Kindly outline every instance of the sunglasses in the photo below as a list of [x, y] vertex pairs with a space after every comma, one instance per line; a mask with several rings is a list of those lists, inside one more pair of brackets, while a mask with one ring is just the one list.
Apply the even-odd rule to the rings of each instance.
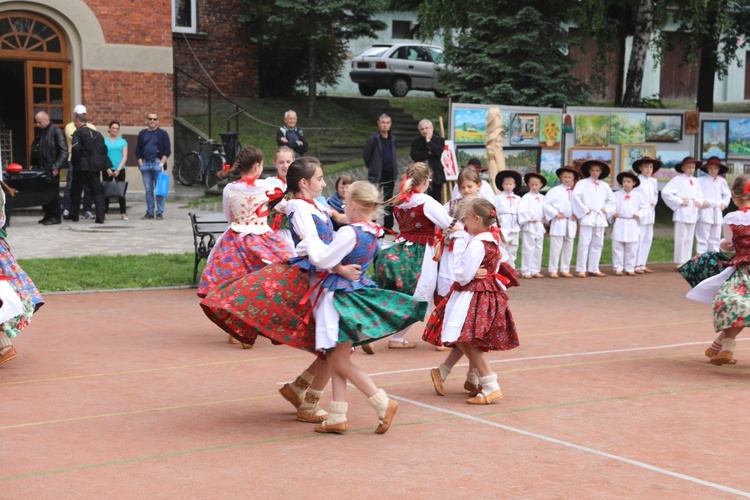
[[157, 118], [150, 118], [149, 116], [148, 120], [151, 121], [156, 121], [159, 119]]

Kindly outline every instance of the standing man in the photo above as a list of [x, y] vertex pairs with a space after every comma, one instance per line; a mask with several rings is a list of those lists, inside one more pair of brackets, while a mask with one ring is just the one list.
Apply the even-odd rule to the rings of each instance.
[[434, 127], [431, 121], [427, 119], [419, 121], [418, 128], [420, 136], [415, 138], [412, 142], [410, 156], [416, 162], [424, 162], [429, 166], [432, 172], [432, 187], [430, 193], [433, 198], [442, 204], [442, 190], [443, 186], [446, 181], [444, 170], [441, 159], [445, 144], [444, 138], [434, 133]]
[[295, 152], [295, 158], [301, 157], [308, 151], [309, 147], [304, 132], [296, 127], [297, 121], [297, 115], [295, 111], [289, 110], [284, 115], [284, 121], [285, 125], [279, 128], [276, 135], [277, 144], [279, 147], [284, 146], [290, 147]]
[[147, 213], [141, 218], [145, 220], [150, 219], [162, 220], [165, 207], [165, 196], [156, 196], [156, 208], [154, 204], [154, 192], [159, 173], [167, 170], [167, 161], [171, 153], [171, 145], [168, 133], [158, 126], [158, 117], [156, 113], [148, 113], [148, 128], [140, 131], [138, 137], [135, 151], [146, 191]]
[[102, 136], [99, 132], [86, 126], [87, 119], [85, 114], [75, 114], [74, 123], [76, 130], [72, 137], [71, 144], [71, 161], [75, 170], [75, 175], [71, 183], [71, 196], [70, 221], [78, 222], [81, 195], [83, 188], [87, 187], [93, 196], [96, 210], [96, 216], [95, 223], [104, 224], [104, 200], [100, 183], [101, 172], [110, 168], [111, 162], [107, 154], [107, 149]]
[[[385, 201], [393, 197], [394, 183], [398, 175], [397, 155], [396, 151], [397, 145], [396, 137], [389, 133], [393, 120], [386, 114], [381, 114], [377, 122], [379, 131], [366, 140], [364, 151], [364, 162], [368, 169], [368, 180], [382, 189]], [[384, 227], [393, 229], [393, 220], [392, 207], [388, 204], [385, 208]]]
[[[49, 115], [43, 111], [39, 111], [34, 118], [35, 124], [40, 130], [36, 155], [35, 162], [41, 169], [49, 171], [59, 187], [59, 171], [67, 160], [68, 154], [65, 136], [62, 130], [52, 124]], [[60, 224], [61, 214], [59, 188], [54, 190], [54, 195], [52, 200], [42, 207], [44, 211], [44, 217], [38, 222], [47, 225]]]
[[[73, 120], [65, 126], [64, 131], [67, 143], [68, 152], [68, 156], [67, 160], [68, 170], [62, 204], [62, 215], [63, 219], [69, 219], [71, 202], [70, 192], [74, 173], [74, 167], [72, 161], [72, 137], [77, 129]], [[92, 197], [88, 185], [84, 185], [83, 202], [83, 216], [88, 219], [93, 218], [91, 210], [92, 206]], [[74, 107], [73, 111], [73, 115], [87, 115], [87, 110], [85, 106], [79, 104]], [[86, 122], [86, 127], [96, 130], [96, 128], [93, 124]]]

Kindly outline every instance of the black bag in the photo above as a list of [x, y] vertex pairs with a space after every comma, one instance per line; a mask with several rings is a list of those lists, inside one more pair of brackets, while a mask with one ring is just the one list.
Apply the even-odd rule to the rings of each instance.
[[97, 131], [87, 127], [83, 127], [76, 131], [81, 142], [82, 154], [81, 169], [88, 171], [104, 171], [111, 168], [112, 164], [107, 154], [107, 148], [102, 135]]
[[123, 198], [125, 197], [128, 185], [128, 181], [110, 181], [101, 183], [104, 198]]

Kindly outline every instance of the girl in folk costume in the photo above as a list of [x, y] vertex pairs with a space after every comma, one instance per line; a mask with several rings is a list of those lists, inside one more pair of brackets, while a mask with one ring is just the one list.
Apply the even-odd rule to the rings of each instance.
[[287, 260], [293, 256], [291, 248], [281, 236], [271, 230], [267, 222], [269, 200], [281, 198], [283, 190], [273, 188], [267, 183], [259, 178], [263, 168], [263, 155], [260, 149], [249, 146], [242, 149], [234, 162], [233, 169], [240, 172], [241, 177], [238, 181], [228, 183], [223, 191], [223, 210], [230, 227], [216, 242], [209, 256], [198, 287], [198, 296], [204, 298], [211, 289], [231, 280], [258, 270], [268, 264]]
[[688, 298], [702, 302], [713, 303], [713, 319], [714, 329], [720, 333], [706, 352], [712, 364], [719, 365], [737, 363], [733, 356], [737, 336], [750, 322], [750, 175], [741, 175], [734, 179], [731, 189], [731, 198], [739, 210], [726, 215], [723, 220], [723, 239], [720, 244], [721, 251], [736, 253], [729, 266], [720, 273], [701, 282], [687, 294]]
[[573, 211], [579, 222], [579, 237], [576, 270], [578, 277], [585, 278], [587, 269], [589, 275], [604, 278], [605, 274], [600, 272], [599, 266], [603, 246], [605, 229], [608, 225], [607, 220], [608, 214], [615, 210], [615, 198], [610, 186], [602, 180], [609, 176], [610, 166], [600, 160], [588, 160], [581, 165], [581, 172], [584, 179], [577, 182], [573, 191]]
[[514, 170], [505, 170], [498, 173], [495, 178], [495, 184], [502, 192], [495, 196], [494, 203], [497, 213], [499, 217], [503, 234], [506, 239], [506, 248], [510, 257], [509, 264], [515, 269], [521, 230], [517, 214], [521, 198], [518, 194], [521, 188], [522, 177], [520, 173]]
[[633, 171], [638, 174], [640, 184], [634, 190], [642, 196], [650, 208], [647, 212], [639, 218], [640, 228], [640, 233], [636, 258], [635, 274], [653, 273], [652, 269], [646, 268], [653, 239], [655, 216], [655, 207], [658, 201], [658, 182], [654, 175], [663, 165], [661, 161], [646, 156], [635, 161], [632, 166]]
[[573, 244], [577, 229], [576, 217], [573, 213], [573, 206], [572, 201], [574, 184], [580, 177], [580, 173], [575, 169], [569, 166], [564, 166], [556, 170], [556, 174], [562, 183], [549, 190], [545, 196], [543, 207], [545, 218], [550, 221], [550, 252], [548, 265], [549, 277], [555, 279], [559, 277], [558, 268], [561, 276], [568, 278], [574, 278], [570, 271], [570, 263], [572, 258]]
[[15, 259], [6, 240], [7, 233], [2, 229], [6, 222], [5, 205], [5, 192], [0, 190], [0, 241], [0, 365], [17, 357], [17, 352], [11, 342], [29, 323], [34, 312], [44, 305], [44, 300], [33, 282], [18, 264]]
[[[489, 183], [481, 178], [482, 173], [487, 172], [488, 167], [483, 167], [480, 160], [476, 158], [471, 158], [467, 163], [467, 165], [460, 170], [462, 171], [468, 168], [473, 168], [480, 176], [480, 187], [477, 196], [481, 197], [490, 201], [494, 200], [495, 195]], [[463, 197], [458, 183], [457, 182], [452, 191], [452, 201]]]
[[696, 228], [696, 253], [701, 254], [707, 251], [718, 252], [721, 234], [723, 211], [729, 204], [731, 196], [728, 184], [724, 177], [728, 170], [727, 166], [721, 163], [718, 157], [713, 156], [699, 168], [709, 175], [699, 177], [698, 181], [703, 197], [703, 202]]
[[541, 272], [541, 263], [545, 231], [544, 222], [544, 195], [539, 192], [548, 183], [543, 175], [533, 172], [524, 175], [524, 181], [531, 190], [520, 201], [518, 211], [518, 222], [521, 227], [522, 243], [522, 258], [521, 273], [524, 279], [543, 278]]
[[673, 210], [674, 234], [674, 262], [678, 267], [691, 258], [696, 224], [699, 217], [699, 210], [703, 203], [703, 195], [700, 187], [693, 175], [697, 167], [701, 165], [701, 161], [686, 157], [682, 162], [675, 165], [675, 170], [681, 174], [671, 179], [662, 190], [662, 197], [667, 206]]
[[644, 198], [633, 189], [641, 184], [638, 176], [633, 172], [622, 172], [617, 175], [617, 182], [624, 188], [615, 193], [616, 207], [612, 217], [614, 221], [611, 237], [612, 241], [612, 258], [614, 274], [618, 276], [623, 276], [623, 269], [628, 276], [635, 276], [635, 264], [640, 233], [639, 220], [648, 214], [650, 207]]
[[[427, 164], [416, 162], [408, 167], [403, 177], [400, 193], [396, 198], [393, 213], [399, 226], [400, 233], [395, 245], [380, 252], [377, 262], [376, 281], [381, 288], [398, 291], [421, 299], [431, 303], [437, 286], [438, 264], [434, 259], [434, 243], [442, 239], [442, 233], [436, 234], [436, 230], [445, 230], [452, 222], [441, 204], [425, 193], [429, 187], [431, 171]], [[392, 349], [415, 348], [416, 344], [403, 339], [407, 329], [395, 334], [389, 341], [388, 347]]]
[[[315, 353], [315, 327], [310, 303], [306, 298], [311, 287], [323, 279], [306, 257], [292, 259], [290, 264], [279, 263], [270, 265], [210, 292], [200, 305], [208, 317], [231, 335], [244, 343], [253, 344], [259, 334], [265, 336], [276, 343], [281, 343]], [[327, 244], [333, 240], [333, 229], [324, 207], [312, 199], [321, 194], [325, 185], [321, 166], [316, 158], [300, 157], [290, 165], [287, 177], [290, 195], [295, 196], [287, 202], [285, 209], [290, 221], [295, 242], [308, 237], [318, 238]], [[318, 402], [330, 377], [326, 359], [319, 356], [294, 382], [284, 385], [279, 391], [297, 410], [297, 420], [309, 422], [319, 422], [325, 419], [326, 413], [318, 407]], [[352, 280], [358, 280], [361, 274], [360, 265], [335, 265], [333, 271]]]
[[295, 158], [294, 151], [287, 146], [281, 146], [274, 151], [273, 164], [277, 172], [275, 176], [266, 178], [265, 181], [273, 187], [277, 187], [286, 193], [287, 185], [287, 174], [289, 167]]
[[509, 350], [519, 345], [514, 322], [507, 303], [506, 285], [518, 284], [516, 272], [507, 263], [508, 256], [502, 247], [503, 238], [493, 205], [484, 199], [478, 198], [470, 203], [463, 218], [466, 230], [474, 236], [463, 253], [456, 261], [454, 271], [457, 280], [447, 300], [440, 304], [431, 315], [422, 338], [435, 345], [456, 346], [466, 355], [479, 373], [480, 392], [466, 401], [470, 404], [489, 404], [502, 398], [502, 392], [485, 354], [488, 350]]
[[378, 249], [378, 239], [383, 229], [372, 222], [381, 206], [377, 187], [365, 181], [357, 181], [350, 186], [345, 196], [345, 211], [351, 223], [338, 231], [329, 246], [316, 237], [305, 238], [297, 247], [298, 256], [307, 256], [312, 264], [319, 268], [330, 268], [338, 264], [359, 264], [364, 271], [358, 280], [349, 280], [336, 274], [328, 274], [311, 295], [316, 323], [316, 349], [327, 353], [328, 362], [333, 373], [333, 395], [327, 420], [316, 426], [314, 431], [324, 433], [341, 433], [347, 431], [347, 408], [346, 397], [347, 381], [351, 383], [367, 396], [367, 403], [376, 410], [380, 422], [375, 433], [382, 434], [388, 430], [397, 408], [397, 403], [389, 399], [383, 390], [378, 388], [364, 371], [352, 363], [350, 354], [352, 346], [370, 343], [423, 319], [426, 313], [427, 303], [417, 298], [392, 291], [380, 289], [364, 272], [372, 261]]

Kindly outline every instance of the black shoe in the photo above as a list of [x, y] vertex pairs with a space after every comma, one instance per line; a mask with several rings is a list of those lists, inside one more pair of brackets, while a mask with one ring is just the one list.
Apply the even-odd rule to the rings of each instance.
[[142, 218], [142, 220], [147, 220], [154, 219], [154, 216], [151, 214], [146, 213]]
[[97, 224], [104, 224], [104, 219], [96, 219], [95, 222]]
[[46, 217], [45, 217], [37, 222], [40, 224], [43, 224], [48, 220], [50, 219]]
[[163, 216], [161, 214], [157, 214], [156, 216], [156, 220], [163, 220]]
[[61, 220], [55, 218], [51, 218], [46, 220], [43, 223], [43, 225], [47, 226], [52, 225], [56, 225], [61, 224]]

